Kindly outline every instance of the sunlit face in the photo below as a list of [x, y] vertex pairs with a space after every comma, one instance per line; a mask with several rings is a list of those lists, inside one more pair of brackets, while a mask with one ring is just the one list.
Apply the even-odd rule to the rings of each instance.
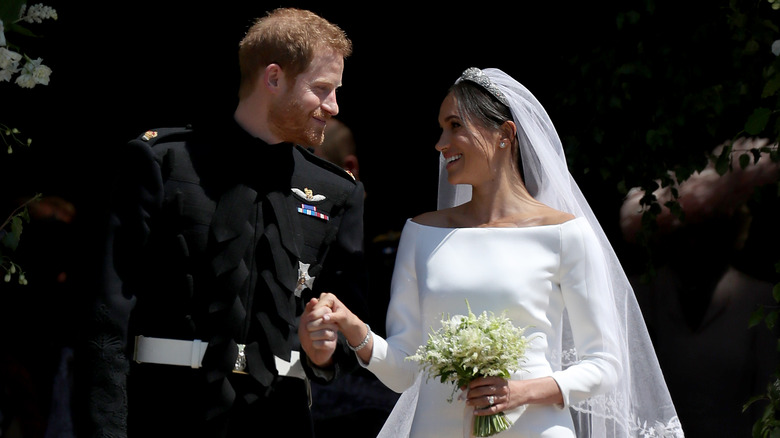
[[448, 94], [441, 104], [439, 116], [439, 123], [442, 129], [441, 136], [435, 148], [442, 153], [446, 162], [447, 177], [450, 184], [469, 184], [476, 185], [492, 177], [491, 162], [493, 157], [492, 148], [488, 147], [496, 133], [491, 134], [482, 129], [474, 128], [463, 120], [458, 109], [457, 101], [452, 94]]
[[312, 147], [322, 144], [327, 120], [338, 114], [338, 107], [336, 99], [336, 91], [341, 85], [344, 63], [343, 56], [333, 51], [324, 51], [316, 55], [308, 69], [297, 76], [294, 83], [287, 82], [288, 88], [272, 103], [269, 115], [269, 125], [274, 135], [284, 141]]

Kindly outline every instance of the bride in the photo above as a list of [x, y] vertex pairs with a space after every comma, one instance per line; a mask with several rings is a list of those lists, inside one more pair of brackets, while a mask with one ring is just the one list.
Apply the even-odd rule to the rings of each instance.
[[[454, 83], [440, 106], [439, 122], [443, 132], [435, 147], [441, 154], [439, 209], [406, 221], [399, 246], [386, 322], [387, 340], [377, 336], [332, 294], [324, 294], [307, 304], [299, 330], [307, 352], [326, 349], [335, 337], [335, 327], [344, 335], [362, 364], [392, 390], [403, 393], [380, 436], [403, 437], [469, 436], [472, 417], [503, 412], [515, 424], [497, 437], [680, 437], [684, 436], [631, 288], [606, 237], [567, 168], [560, 140], [543, 107], [525, 87], [500, 70], [470, 68]], [[442, 315], [464, 314], [467, 300], [474, 314], [504, 312], [531, 339], [522, 368], [507, 379], [493, 377], [474, 380], [457, 399], [449, 402], [452, 386], [422, 376], [418, 362], [406, 360], [440, 325]]]

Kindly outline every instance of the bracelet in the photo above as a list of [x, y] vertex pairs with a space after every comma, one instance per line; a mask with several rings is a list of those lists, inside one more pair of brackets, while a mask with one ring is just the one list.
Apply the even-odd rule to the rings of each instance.
[[355, 347], [351, 346], [347, 341], [347, 345], [352, 351], [356, 352], [360, 350], [365, 347], [368, 343], [370, 339], [372, 333], [369, 325], [366, 322], [367, 333], [365, 337], [361, 343]]

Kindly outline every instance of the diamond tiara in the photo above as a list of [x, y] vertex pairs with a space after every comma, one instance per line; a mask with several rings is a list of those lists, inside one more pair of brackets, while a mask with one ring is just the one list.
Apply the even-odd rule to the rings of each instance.
[[473, 82], [481, 86], [493, 95], [502, 103], [507, 106], [509, 106], [508, 100], [501, 90], [487, 77], [481, 69], [474, 67], [472, 67], [465, 70], [455, 83], [465, 80]]

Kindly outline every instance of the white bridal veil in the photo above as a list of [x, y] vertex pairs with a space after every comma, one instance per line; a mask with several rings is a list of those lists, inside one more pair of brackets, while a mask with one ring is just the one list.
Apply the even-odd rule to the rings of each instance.
[[[608, 277], [601, 287], [609, 290], [613, 301], [604, 307], [614, 309], [611, 331], [616, 343], [614, 354], [622, 360], [623, 368], [617, 386], [610, 392], [598, 395], [570, 407], [578, 437], [620, 438], [625, 437], [683, 437], [683, 432], [661, 371], [639, 307], [630, 284], [612, 247], [590, 207], [568, 169], [561, 142], [552, 122], [542, 106], [529, 90], [501, 70], [471, 68], [459, 80], [471, 80], [486, 88], [509, 107], [518, 129], [519, 150], [523, 165], [526, 186], [535, 199], [553, 208], [586, 218], [599, 240], [608, 270]], [[420, 378], [418, 382], [402, 395], [379, 436], [399, 438], [399, 430], [408, 430], [415, 410]], [[561, 337], [551, 344], [554, 369], [564, 369], [579, 360], [568, 325], [565, 320], [559, 330]], [[469, 201], [472, 187], [463, 185], [453, 186], [448, 183], [441, 159], [438, 208], [447, 208]]]

